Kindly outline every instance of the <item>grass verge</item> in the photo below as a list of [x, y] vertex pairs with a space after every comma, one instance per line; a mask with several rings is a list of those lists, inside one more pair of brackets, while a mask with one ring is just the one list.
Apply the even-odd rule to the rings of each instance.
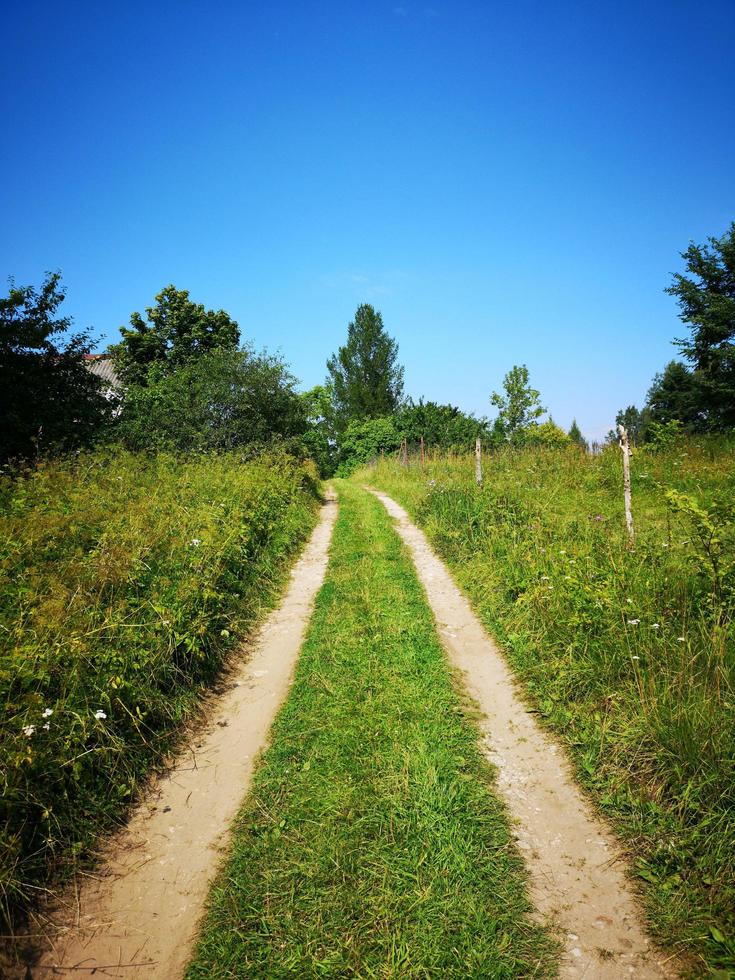
[[86, 454], [72, 461], [41, 464], [27, 475], [0, 479], [0, 691], [5, 709], [0, 729], [0, 920], [8, 924], [75, 865], [104, 829], [121, 820], [141, 778], [169, 747], [235, 644], [275, 599], [290, 560], [315, 522], [317, 488], [310, 470], [283, 455], [246, 463], [236, 456], [182, 458], [115, 453]]
[[477, 731], [463, 709], [418, 580], [382, 505], [363, 491], [343, 482], [330, 563], [290, 694], [274, 725], [271, 747], [263, 757], [252, 791], [237, 821], [232, 854], [215, 885], [199, 944], [187, 974], [189, 980], [217, 977], [469, 977], [514, 978], [554, 974], [554, 945], [540, 927], [530, 922], [523, 865], [513, 846], [504, 810], [492, 791], [492, 773], [479, 751]]
[[581, 781], [627, 843], [643, 888], [652, 931], [659, 940], [698, 957], [700, 966], [735, 976], [735, 473], [732, 443], [707, 440], [636, 452], [633, 461], [633, 505], [637, 531], [635, 549], [628, 548], [623, 517], [620, 453], [614, 447], [593, 458], [573, 449], [507, 451], [486, 458], [484, 487], [475, 486], [473, 459], [439, 459], [422, 468], [386, 462], [356, 476], [394, 495], [423, 527], [491, 632], [499, 639], [540, 717], [567, 742]]

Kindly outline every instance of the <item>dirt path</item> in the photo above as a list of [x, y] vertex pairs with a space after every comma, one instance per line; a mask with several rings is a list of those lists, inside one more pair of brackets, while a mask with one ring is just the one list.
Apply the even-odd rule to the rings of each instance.
[[677, 976], [676, 972], [650, 944], [629, 885], [623, 873], [620, 852], [612, 835], [596, 817], [575, 783], [564, 754], [534, 720], [515, 691], [515, 680], [501, 655], [421, 531], [411, 523], [405, 510], [383, 493], [373, 491], [384, 504], [411, 553], [451, 661], [464, 673], [468, 691], [483, 711], [482, 727], [487, 755], [499, 771], [498, 786], [516, 823], [516, 834], [531, 874], [531, 897], [539, 912], [561, 928], [564, 950], [560, 976], [596, 980], [619, 980], [623, 977], [656, 978]]
[[121, 977], [127, 980], [175, 980], [183, 975], [211, 881], [228, 838], [228, 830], [249, 787], [255, 759], [265, 745], [271, 724], [288, 689], [316, 594], [324, 579], [331, 535], [338, 508], [333, 497], [322, 509], [320, 521], [295, 568], [285, 597], [260, 630], [243, 665], [230, 677], [231, 688], [215, 705], [207, 728], [171, 772], [162, 779], [149, 799], [136, 810], [124, 832], [114, 841], [98, 878], [88, 878], [80, 891], [77, 908], [63, 910], [46, 944], [51, 947], [32, 970], [34, 978], [52, 975]]

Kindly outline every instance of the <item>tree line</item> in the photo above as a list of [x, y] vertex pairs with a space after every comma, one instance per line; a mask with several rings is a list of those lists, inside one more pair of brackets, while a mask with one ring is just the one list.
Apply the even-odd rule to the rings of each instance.
[[[105, 354], [113, 368], [113, 378], [91, 370], [94, 342], [89, 331], [73, 332], [71, 320], [59, 312], [66, 294], [58, 273], [48, 274], [39, 289], [10, 282], [8, 297], [0, 298], [0, 461], [26, 460], [107, 442], [137, 450], [216, 451], [240, 448], [253, 452], [276, 442], [294, 454], [313, 457], [323, 475], [346, 472], [382, 453], [395, 451], [404, 441], [437, 449], [468, 448], [479, 435], [487, 445], [586, 443], [575, 420], [566, 433], [547, 415], [525, 365], [516, 365], [505, 375], [503, 390], [490, 396], [498, 416], [490, 423], [452, 405], [406, 398], [397, 342], [387, 333], [380, 312], [362, 303], [348, 326], [346, 342], [328, 359], [325, 382], [303, 393], [285, 361], [242, 340], [238, 324], [223, 310], [209, 310], [172, 285], [166, 286], [143, 313], [135, 312]], [[674, 341], [687, 363], [673, 360], [654, 378], [643, 409], [631, 406], [619, 412], [616, 421], [626, 425], [634, 442], [660, 438], [663, 431], [721, 432], [735, 429], [735, 222], [721, 238], [709, 238], [703, 246], [693, 244], [682, 254], [687, 271], [676, 274], [667, 290], [676, 299], [690, 336]]]

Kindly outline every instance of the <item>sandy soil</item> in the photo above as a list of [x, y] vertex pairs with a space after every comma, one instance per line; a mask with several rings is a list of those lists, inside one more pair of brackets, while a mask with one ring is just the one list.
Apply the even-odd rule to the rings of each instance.
[[516, 836], [531, 875], [531, 898], [544, 919], [558, 927], [564, 947], [561, 977], [594, 980], [619, 980], [623, 977], [654, 978], [678, 976], [678, 971], [648, 940], [630, 884], [624, 874], [625, 863], [615, 839], [593, 811], [575, 783], [565, 754], [539, 726], [516, 692], [513, 674], [441, 561], [435, 556], [422, 532], [411, 523], [404, 509], [383, 493], [376, 493], [396, 522], [396, 528], [411, 553], [450, 659], [462, 671], [468, 691], [484, 714], [481, 725], [486, 753], [498, 770], [498, 787], [514, 819]]
[[52, 975], [121, 977], [127, 980], [174, 980], [184, 973], [210, 884], [228, 841], [228, 831], [250, 784], [254, 762], [266, 743], [272, 721], [287, 692], [315, 599], [326, 571], [329, 544], [337, 510], [333, 497], [323, 508], [318, 525], [292, 572], [290, 585], [280, 606], [272, 613], [245, 652], [244, 663], [228, 678], [229, 690], [212, 704], [212, 714], [205, 729], [134, 813], [126, 829], [111, 842], [98, 877], [85, 879], [77, 896], [67, 896], [66, 905], [55, 914], [44, 941], [46, 952], [26, 976], [40, 978]]

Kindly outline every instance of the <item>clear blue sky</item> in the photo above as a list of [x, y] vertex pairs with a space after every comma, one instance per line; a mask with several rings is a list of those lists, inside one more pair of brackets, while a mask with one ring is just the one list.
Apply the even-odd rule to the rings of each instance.
[[324, 379], [326, 357], [344, 340], [347, 324], [360, 300], [377, 305], [406, 365], [406, 391], [490, 415], [489, 395], [514, 363], [525, 362], [555, 419], [566, 427], [574, 414], [593, 438], [606, 432], [618, 407], [643, 400], [652, 375], [676, 353], [669, 342], [684, 330], [664, 289], [688, 241], [722, 233], [735, 217], [735, 1], [536, 2], [241, 2], [71, 3], [6, 4], [0, 82], [2, 109], [0, 279], [38, 284], [45, 270], [61, 269], [68, 290], [67, 311], [106, 342], [168, 282], [190, 290], [193, 299], [230, 312], [257, 346], [280, 349], [306, 387]]

